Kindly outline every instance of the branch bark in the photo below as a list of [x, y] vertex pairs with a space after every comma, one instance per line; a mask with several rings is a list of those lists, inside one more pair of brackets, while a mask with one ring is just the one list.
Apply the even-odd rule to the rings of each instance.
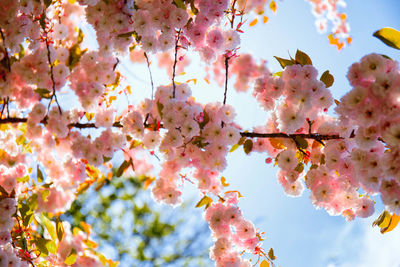
[[[240, 132], [242, 137], [255, 138], [283, 138], [294, 139], [297, 137], [301, 137], [307, 139], [312, 139], [317, 141], [328, 140], [335, 140], [346, 139], [338, 135], [326, 135], [315, 133], [306, 133], [308, 134], [301, 133], [289, 134], [278, 132], [280, 133], [267, 133], [245, 132]], [[72, 123], [67, 126], [70, 128], [84, 129], [93, 128], [97, 128], [94, 123]], [[0, 124], [5, 124], [12, 123], [10, 124], [19, 123], [26, 123], [28, 118], [5, 118], [0, 120]], [[124, 126], [119, 122], [114, 122], [112, 127], [121, 128]], [[46, 124], [47, 120], [47, 117], [40, 122]], [[352, 133], [349, 138], [353, 138], [355, 133]], [[150, 127], [146, 123], [145, 127]]]

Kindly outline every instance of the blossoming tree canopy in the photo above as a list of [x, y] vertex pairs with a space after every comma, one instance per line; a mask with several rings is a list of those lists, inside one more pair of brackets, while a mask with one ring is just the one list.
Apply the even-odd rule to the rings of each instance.
[[[270, 266], [275, 258], [273, 249], [267, 252], [262, 248], [263, 232], [243, 215], [239, 207], [240, 191], [224, 189], [230, 182], [220, 174], [227, 166], [226, 155], [242, 146], [246, 154], [257, 152], [267, 155], [266, 163], [273, 162], [279, 167], [278, 180], [288, 195], [299, 196], [306, 187], [310, 191], [312, 203], [333, 215], [341, 215], [349, 219], [372, 216], [375, 204], [372, 196], [380, 196], [386, 209], [376, 222], [384, 233], [396, 227], [400, 210], [400, 132], [399, 119], [400, 76], [397, 62], [379, 54], [367, 55], [351, 66], [347, 77], [353, 88], [339, 100], [334, 100], [329, 89], [335, 80], [329, 71], [319, 73], [306, 53], [298, 50], [293, 59], [276, 58], [284, 70], [272, 73], [263, 62], [257, 64], [254, 55], [240, 53], [243, 24], [256, 25], [259, 15], [266, 24], [268, 12], [277, 12], [276, 1], [198, 0], [67, 0], [6, 0], [0, 2], [0, 95], [1, 99], [0, 120], [0, 266], [114, 266], [118, 264], [95, 251], [89, 225], [71, 229], [70, 225], [59, 218], [68, 209], [75, 197], [91, 186], [100, 187], [113, 177], [112, 168], [117, 163], [117, 178], [129, 169], [142, 176], [144, 185], [149, 186], [156, 201], [177, 206], [182, 200], [182, 188], [188, 183], [194, 184], [200, 193], [198, 207], [205, 207], [204, 218], [211, 230], [215, 243], [210, 249], [210, 256], [218, 266]], [[205, 80], [214, 79], [225, 90], [222, 98], [210, 103], [199, 103], [192, 95], [190, 84], [196, 80], [179, 83], [174, 80], [193, 54], [198, 55], [207, 65], [208, 75]], [[333, 28], [328, 41], [339, 49], [351, 41], [346, 15], [339, 10], [345, 2], [337, 0], [310, 0], [320, 30]], [[240, 92], [250, 91], [260, 105], [268, 114], [266, 124], [243, 130], [237, 122], [235, 109], [227, 100], [228, 80], [236, 78], [233, 87]], [[122, 86], [123, 77], [118, 70], [120, 58], [129, 55], [133, 61], [146, 63], [149, 71], [151, 98], [137, 99], [137, 105], [122, 105], [119, 99], [133, 97], [129, 86]], [[171, 79], [169, 84], [159, 85], [153, 82], [149, 58], [156, 58], [167, 69]], [[95, 49], [84, 48], [85, 33], [79, 28], [86, 22], [94, 29], [97, 45]], [[399, 48], [399, 32], [381, 29], [376, 36], [393, 47]], [[150, 157], [159, 159], [159, 167], [155, 168], [149, 161]], [[336, 116], [327, 114], [329, 108], [335, 109]], [[124, 160], [113, 156], [124, 155]]]

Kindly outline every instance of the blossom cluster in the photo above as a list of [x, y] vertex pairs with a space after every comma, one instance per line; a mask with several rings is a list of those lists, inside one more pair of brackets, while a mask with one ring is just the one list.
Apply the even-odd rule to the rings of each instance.
[[[256, 133], [280, 133], [280, 138], [256, 138], [251, 141], [252, 151], [267, 152], [279, 168], [278, 181], [288, 195], [298, 196], [307, 188], [311, 191], [310, 198], [315, 206], [326, 209], [332, 215], [342, 215], [349, 219], [370, 216], [374, 211], [374, 196], [379, 194], [388, 211], [400, 213], [400, 139], [399, 112], [400, 76], [397, 62], [376, 54], [366, 56], [350, 67], [348, 78], [353, 89], [336, 102], [337, 118], [326, 113], [334, 102], [326, 81], [311, 64], [295, 64], [292, 60], [281, 73], [271, 74], [262, 60], [259, 64], [250, 54], [238, 54], [242, 21], [233, 18], [252, 11], [259, 13], [268, 1], [237, 1], [219, 0], [171, 1], [161, 0], [119, 1], [83, 0], [75, 1], [3, 1], [0, 5], [0, 86], [1, 106], [0, 157], [0, 189], [11, 195], [0, 199], [0, 265], [24, 266], [33, 254], [27, 249], [18, 250], [11, 245], [20, 230], [16, 226], [23, 221], [25, 231], [34, 233], [33, 238], [38, 238], [37, 225], [26, 220], [21, 204], [31, 199], [29, 211], [39, 216], [58, 215], [67, 210], [76, 196], [96, 181], [105, 181], [111, 173], [116, 151], [120, 151], [125, 160], [118, 171], [132, 168], [137, 175], [151, 173], [153, 168], [148, 159], [153, 156], [159, 158], [161, 168], [151, 189], [155, 200], [176, 206], [181, 202], [183, 184], [192, 182], [208, 202], [204, 216], [216, 241], [209, 253], [218, 266], [252, 266], [249, 261], [242, 259], [242, 251], [253, 253], [259, 249], [261, 239], [253, 223], [244, 217], [238, 205], [237, 192], [224, 192], [226, 185], [220, 175], [226, 169], [228, 153], [244, 143], [246, 134], [235, 121], [236, 111], [231, 105], [216, 102], [203, 104], [196, 101], [187, 83], [175, 83], [157, 87], [153, 98], [120, 109], [115, 99], [124, 91], [114, 91], [120, 81], [117, 55], [129, 51], [134, 55], [147, 53], [156, 54], [159, 61], [170, 69], [179, 61], [176, 71], [189, 61], [183, 51], [192, 49], [200, 54], [202, 60], [210, 64], [216, 80], [221, 84], [236, 75], [234, 86], [237, 91], [246, 91], [255, 79], [254, 97], [271, 116], [265, 125], [253, 128]], [[33, 260], [37, 263], [51, 262], [56, 266], [64, 266], [67, 258], [74, 250], [77, 256], [73, 266], [101, 266], [101, 262], [89, 249], [87, 235], [70, 229], [69, 224], [63, 223], [63, 237], [54, 240], [57, 252]], [[330, 19], [334, 26], [331, 42], [341, 47], [341, 39], [349, 38], [346, 16], [338, 11], [341, 0], [311, 1], [323, 30]], [[94, 28], [99, 48], [92, 51], [83, 48], [83, 33], [76, 28], [76, 21], [84, 18]], [[65, 109], [63, 98], [64, 92], [76, 100], [76, 109]], [[37, 249], [36, 239], [27, 240], [30, 248]], [[177, 59], [166, 58], [174, 47]], [[42, 238], [54, 239], [47, 228]], [[57, 228], [53, 218], [49, 223]], [[18, 127], [7, 123], [21, 123]]]
[[186, 48], [190, 45], [196, 48], [202, 49], [202, 54], [209, 58], [215, 53], [214, 50], [232, 50], [238, 45], [239, 37], [235, 30], [222, 31], [218, 25], [224, 16], [229, 4], [229, 0], [216, 1], [206, 0], [196, 1], [196, 4], [179, 6], [172, 1], [159, 0], [155, 1], [146, 1], [115, 1], [111, 3], [107, 3], [103, 1], [82, 1], [83, 4], [87, 4], [86, 10], [86, 19], [95, 28], [99, 45], [101, 51], [110, 51], [117, 50], [125, 52], [132, 43], [137, 42], [141, 47], [142, 51], [154, 53], [166, 51], [176, 46], [176, 30], [180, 31], [184, 29], [180, 37], [180, 46]]
[[[17, 201], [12, 197], [1, 196], [0, 201], [0, 215], [1, 213], [0, 222], [0, 266], [17, 266], [24, 267], [29, 265], [25, 262], [23, 262], [18, 255], [18, 250], [13, 248], [11, 244], [11, 235], [10, 233], [13, 227], [15, 222], [13, 216], [16, 211]], [[4, 179], [5, 175], [0, 173], [0, 177]], [[6, 170], [2, 169], [0, 172], [4, 172]], [[1, 179], [0, 184], [2, 184]]]
[[[221, 185], [217, 177], [219, 172], [226, 168], [226, 157], [229, 146], [237, 143], [240, 138], [239, 129], [232, 124], [236, 113], [231, 105], [221, 105], [217, 103], [208, 104], [204, 106], [195, 102], [191, 96], [191, 91], [189, 86], [185, 84], [176, 85], [175, 98], [173, 98], [173, 86], [162, 86], [158, 87], [153, 101], [146, 99], [140, 104], [137, 110], [130, 111], [123, 117], [122, 122], [124, 132], [142, 140], [145, 147], [152, 150], [156, 148], [165, 155], [165, 161], [162, 165], [160, 176], [153, 189], [153, 193], [156, 199], [172, 204], [177, 204], [181, 193], [177, 188], [179, 180], [179, 173], [183, 168], [193, 167], [197, 169], [193, 177], [199, 181], [198, 186], [202, 190], [216, 194], [221, 193]], [[147, 117], [147, 129], [143, 126], [144, 117]], [[158, 125], [163, 126], [161, 130]]]
[[355, 140], [356, 148], [351, 151], [350, 157], [354, 164], [354, 177], [362, 188], [370, 194], [381, 194], [382, 200], [389, 210], [399, 214], [400, 208], [400, 186], [398, 159], [400, 144], [399, 110], [400, 106], [400, 74], [397, 62], [377, 54], [371, 54], [362, 58], [360, 62], [355, 63], [349, 68], [348, 77], [353, 89], [343, 96], [336, 110], [339, 115], [347, 119], [346, 124], [355, 125]]
[[242, 250], [254, 251], [259, 244], [260, 238], [257, 234], [253, 223], [245, 219], [242, 214], [240, 209], [236, 206], [237, 202], [237, 198], [235, 193], [232, 193], [226, 198], [224, 203], [216, 203], [211, 205], [206, 211], [204, 215], [205, 220], [209, 223], [214, 237], [217, 239], [210, 251], [210, 257], [216, 261], [216, 266], [242, 266], [240, 267], [252, 266], [250, 261], [241, 259], [239, 252]]
[[327, 31], [328, 27], [332, 27], [331, 33], [329, 39], [331, 44], [336, 45], [339, 50], [347, 43], [351, 43], [351, 38], [349, 34], [350, 28], [348, 23], [346, 14], [339, 11], [340, 7], [346, 7], [345, 1], [341, 0], [306, 0], [312, 5], [312, 9], [313, 13], [317, 18], [315, 23], [318, 31], [323, 33]]
[[318, 71], [311, 65], [307, 65], [293, 64], [295, 65], [286, 66], [281, 76], [273, 76], [268, 72], [264, 74], [262, 78], [257, 79], [255, 84], [254, 95], [262, 107], [267, 111], [273, 111], [275, 120], [278, 125], [278, 130], [288, 133], [300, 132], [308, 130], [307, 121], [312, 121], [321, 118], [321, 114], [327, 111], [333, 102], [332, 95], [323, 82], [317, 79]]
[[[349, 70], [348, 77], [353, 89], [342, 97], [335, 110], [340, 116], [337, 118], [324, 114], [332, 103], [332, 97], [324, 83], [316, 79], [317, 73], [312, 65], [296, 65], [286, 66], [280, 77], [268, 75], [257, 80], [254, 95], [265, 109], [273, 113], [267, 125], [254, 129], [258, 131], [287, 133], [287, 138], [276, 141], [261, 138], [255, 141], [254, 151], [262, 152], [266, 151], [271, 156], [276, 158], [276, 163], [280, 168], [278, 179], [287, 194], [293, 196], [300, 196], [305, 187], [311, 190], [311, 198], [314, 205], [325, 208], [332, 216], [341, 214], [351, 220], [356, 216], [367, 217], [373, 214], [375, 201], [371, 198], [379, 193], [388, 211], [399, 213], [400, 196], [398, 175], [399, 133], [398, 120], [400, 75], [397, 62], [376, 54], [371, 54], [362, 58], [361, 62], [353, 64]], [[322, 135], [337, 136], [323, 142], [318, 139]], [[311, 167], [305, 172], [306, 163], [311, 163]], [[309, 134], [308, 140], [302, 138], [302, 133], [304, 137]], [[314, 131], [319, 134], [313, 136]]]

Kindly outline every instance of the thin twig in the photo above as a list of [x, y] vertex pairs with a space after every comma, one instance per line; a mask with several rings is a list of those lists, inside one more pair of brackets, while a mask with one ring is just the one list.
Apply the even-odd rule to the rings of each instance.
[[232, 4], [231, 10], [232, 14], [232, 19], [230, 20], [231, 26], [232, 30], [234, 26], [235, 15], [236, 17], [235, 11], [236, 13], [235, 5], [237, 1], [238, 0], [234, 0]]
[[47, 56], [50, 67], [50, 75], [52, 83], [52, 94], [49, 102], [48, 109], [49, 110], [51, 103], [54, 97], [56, 103], [58, 107], [59, 113], [62, 114], [62, 111], [56, 95], [56, 91], [54, 75], [54, 66], [51, 60], [50, 50], [48, 37], [46, 32], [45, 31], [46, 39]]
[[144, 52], [144, 55], [146, 59], [148, 69], [150, 78], [151, 86], [152, 89], [151, 94], [151, 100], [155, 99], [154, 98], [154, 86], [152, 74], [150, 67], [150, 62], [148, 56], [146, 52]]
[[6, 101], [7, 111], [7, 117], [10, 117], [10, 112], [9, 105], [10, 101], [9, 97], [6, 97]]
[[[54, 67], [53, 63], [51, 59], [50, 47], [49, 44], [50, 42], [48, 34], [49, 31], [47, 30], [45, 25], [41, 25], [42, 27], [43, 32], [44, 36], [44, 40], [46, 45], [47, 52], [47, 56], [48, 62], [50, 66], [50, 76], [52, 83], [52, 94], [49, 101], [48, 108], [48, 113], [53, 99], [54, 98], [56, 103], [58, 107], [59, 113], [62, 114], [61, 106], [60, 105], [57, 98], [56, 93], [56, 85], [54, 77]], [[43, 12], [42, 16], [46, 16], [45, 12], [44, 14]], [[46, 20], [47, 18], [45, 17], [44, 19]]]
[[11, 71], [11, 65], [9, 56], [8, 51], [5, 45], [5, 37], [2, 29], [0, 27], [0, 33], [2, 40], [5, 52], [5, 56], [7, 68], [10, 73]]
[[227, 104], [226, 103], [227, 93], [228, 83], [229, 67], [229, 61], [230, 57], [227, 55], [225, 55], [225, 87], [224, 94], [223, 105]]
[[3, 104], [2, 109], [0, 113], [0, 118], [2, 118], [3, 114], [6, 104], [6, 99], [3, 99]]
[[178, 32], [175, 44], [175, 53], [174, 57], [173, 72], [172, 76], [173, 90], [173, 98], [175, 98], [176, 90], [175, 78], [176, 74], [177, 57], [178, 49], [178, 45], [180, 37], [181, 31], [181, 29], [179, 29]]
[[[8, 51], [5, 45], [5, 36], [2, 29], [0, 27], [0, 34], [1, 36], [4, 49], [6, 65], [8, 72], [11, 72], [11, 63]], [[10, 101], [9, 97], [7, 97], [3, 99], [3, 105], [0, 116], [1, 118], [5, 109], [6, 106], [7, 108], [7, 117], [9, 117], [9, 101]], [[5, 77], [4, 78], [5, 80]]]

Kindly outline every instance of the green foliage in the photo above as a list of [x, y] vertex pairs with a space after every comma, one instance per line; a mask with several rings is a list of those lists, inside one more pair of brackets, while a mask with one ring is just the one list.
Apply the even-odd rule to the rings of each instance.
[[296, 53], [295, 58], [294, 60], [291, 56], [290, 59], [286, 59], [275, 56], [274, 56], [277, 60], [283, 69], [287, 66], [290, 66], [295, 64], [299, 64], [303, 66], [308, 65], [312, 65], [312, 61], [310, 57], [307, 54], [300, 50], [297, 50]]
[[150, 192], [145, 189], [145, 181], [150, 178], [146, 176], [138, 177], [126, 177], [107, 179], [102, 188], [97, 192], [90, 190], [80, 195], [66, 214], [62, 216], [71, 221], [72, 226], [82, 228], [81, 221], [92, 224], [92, 233], [98, 238], [94, 240], [99, 244], [101, 250], [107, 248], [108, 252], [112, 248], [121, 267], [126, 266], [208, 266], [212, 263], [208, 258], [208, 248], [211, 242], [208, 232], [208, 226], [200, 220], [198, 210], [189, 212], [182, 207], [173, 209], [168, 207], [161, 208], [151, 199]]
[[74, 264], [77, 258], [77, 253], [75, 249], [73, 248], [67, 257], [64, 262], [65, 264], [70, 265]]
[[33, 91], [36, 93], [42, 98], [50, 99], [51, 97], [51, 93], [48, 89], [44, 88], [38, 88]]
[[328, 88], [333, 85], [334, 81], [334, 77], [329, 72], [329, 70], [327, 70], [321, 75], [320, 80], [325, 84], [326, 88]]
[[129, 167], [132, 163], [132, 159], [131, 159], [128, 161], [124, 160], [123, 162], [118, 169], [116, 173], [116, 177], [121, 177], [125, 170], [129, 168]]
[[253, 141], [250, 139], [248, 139], [244, 142], [243, 147], [244, 151], [247, 155], [248, 154], [252, 151], [253, 145]]
[[387, 27], [379, 30], [374, 33], [373, 36], [378, 38], [379, 39], [384, 43], [389, 46], [393, 48], [398, 49], [400, 50], [400, 32], [395, 29]]
[[312, 65], [312, 62], [310, 57], [305, 53], [300, 50], [297, 50], [295, 57], [295, 59], [296, 63], [302, 65], [302, 66], [307, 65]]
[[290, 60], [282, 58], [275, 56], [274, 55], [275, 60], [276, 58], [277, 60], [280, 64], [282, 68], [286, 68], [284, 67], [292, 65], [295, 63], [291, 61], [293, 60]]

